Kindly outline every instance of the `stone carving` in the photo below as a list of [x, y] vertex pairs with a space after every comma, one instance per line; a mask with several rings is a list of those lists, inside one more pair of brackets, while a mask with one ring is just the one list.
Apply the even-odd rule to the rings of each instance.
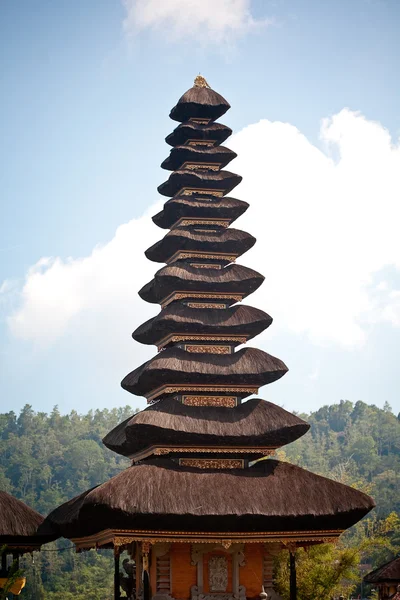
[[228, 584], [228, 568], [227, 557], [220, 555], [222, 556], [211, 556], [208, 561], [209, 575], [209, 588], [211, 592], [226, 592]]

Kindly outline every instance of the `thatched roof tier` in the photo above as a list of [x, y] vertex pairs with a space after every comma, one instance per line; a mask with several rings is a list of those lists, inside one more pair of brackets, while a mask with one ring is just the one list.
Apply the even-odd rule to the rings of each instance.
[[250, 306], [239, 304], [223, 310], [216, 310], [193, 308], [181, 303], [174, 303], [164, 308], [158, 315], [141, 325], [133, 332], [132, 337], [137, 341], [144, 344], [157, 344], [163, 339], [173, 334], [224, 335], [238, 336], [243, 335], [248, 340], [265, 330], [272, 322], [272, 318], [265, 312]]
[[224, 195], [228, 193], [241, 182], [242, 177], [236, 174], [226, 171], [213, 172], [208, 171], [204, 172], [185, 170], [177, 170], [170, 175], [167, 181], [158, 186], [158, 192], [163, 195], [171, 197], [179, 194], [183, 189], [196, 190], [213, 191], [222, 193]]
[[289, 370], [281, 360], [258, 349], [252, 348], [245, 348], [232, 354], [193, 354], [177, 347], [166, 348], [166, 349], [127, 375], [120, 384], [124, 389], [136, 395], [149, 397], [153, 391], [166, 384], [179, 386], [183, 384], [205, 386], [209, 385], [220, 386], [255, 386], [259, 387], [275, 381], [283, 376]]
[[256, 241], [254, 237], [243, 231], [235, 229], [222, 229], [214, 231], [200, 231], [187, 227], [179, 227], [171, 231], [161, 240], [149, 248], [145, 253], [148, 259], [157, 262], [166, 262], [178, 251], [192, 251], [212, 253], [226, 253], [234, 256], [235, 258], [242, 255], [254, 245]]
[[143, 300], [152, 303], [160, 303], [174, 292], [205, 292], [238, 294], [244, 297], [255, 291], [264, 282], [264, 277], [256, 271], [241, 265], [231, 264], [220, 270], [209, 268], [200, 269], [184, 264], [176, 263], [164, 267], [156, 272], [154, 279], [140, 289], [139, 294]]
[[370, 584], [374, 584], [388, 582], [394, 582], [400, 583], [400, 556], [384, 564], [378, 568], [369, 573], [364, 577], [364, 581]]
[[207, 147], [187, 146], [178, 146], [172, 149], [168, 158], [164, 160], [161, 166], [162, 168], [173, 171], [178, 170], [186, 163], [197, 163], [216, 164], [222, 169], [238, 155], [228, 148], [223, 146]]
[[168, 459], [154, 459], [131, 466], [103, 484], [65, 503], [50, 513], [48, 520], [63, 536], [75, 538], [93, 534], [106, 529], [174, 531], [185, 532], [288, 532], [325, 532], [348, 528], [369, 512], [375, 505], [373, 500], [365, 494], [345, 485], [314, 474], [291, 464], [271, 459], [259, 462], [249, 469], [207, 470], [180, 466]]
[[195, 197], [175, 197], [165, 203], [162, 211], [153, 217], [153, 222], [158, 226], [165, 229], [171, 229], [180, 219], [185, 218], [191, 219], [195, 218], [200, 219], [214, 217], [214, 218], [227, 219], [231, 223], [243, 214], [248, 209], [249, 203], [229, 197], [218, 198], [214, 200], [206, 199], [202, 199]]
[[130, 418], [107, 434], [103, 442], [109, 449], [126, 456], [131, 456], [152, 446], [174, 445], [179, 446], [221, 448], [225, 446], [249, 446], [249, 455], [256, 453], [253, 448], [258, 446], [276, 448], [295, 441], [309, 430], [309, 425], [301, 419], [276, 405], [261, 399], [252, 399], [233, 408], [194, 406], [188, 406], [172, 398], [168, 398], [149, 407]]
[[215, 145], [222, 144], [232, 133], [232, 129], [220, 123], [213, 122], [206, 124], [198, 123], [194, 121], [187, 121], [178, 125], [172, 133], [167, 136], [165, 140], [169, 145], [174, 146], [194, 144], [198, 141], [211, 142]]
[[222, 116], [230, 108], [230, 104], [219, 94], [206, 85], [197, 85], [196, 84], [186, 92], [179, 100], [175, 107], [173, 107], [170, 113], [170, 118], [174, 120], [182, 122], [192, 118], [208, 119], [215, 120]]
[[54, 539], [54, 536], [43, 536], [38, 534], [38, 528], [42, 525], [44, 518], [37, 512], [29, 507], [23, 502], [4, 491], [0, 491], [0, 548], [5, 545], [10, 548], [19, 548], [28, 550], [32, 548], [38, 548], [43, 544]]

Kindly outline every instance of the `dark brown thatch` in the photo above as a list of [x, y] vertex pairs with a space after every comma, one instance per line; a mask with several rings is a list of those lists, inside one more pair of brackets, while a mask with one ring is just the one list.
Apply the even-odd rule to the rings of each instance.
[[128, 468], [105, 483], [60, 506], [49, 515], [48, 519], [65, 537], [79, 537], [92, 534], [107, 529], [148, 529], [166, 531], [210, 531], [219, 532], [266, 531], [277, 532], [336, 530], [350, 527], [371, 510], [375, 505], [371, 497], [352, 488], [309, 472], [296, 466], [274, 460], [261, 461], [249, 469], [223, 471], [205, 470], [179, 466], [166, 458], [144, 462]]
[[141, 396], [148, 396], [153, 391], [165, 384], [174, 385], [234, 385], [255, 386], [259, 387], [277, 380], [289, 370], [281, 360], [255, 348], [245, 348], [229, 355], [207, 354], [192, 354], [180, 348], [172, 347], [164, 350], [126, 376], [121, 383], [122, 387], [131, 393]]
[[211, 189], [212, 190], [222, 191], [225, 195], [228, 193], [241, 182], [242, 177], [229, 171], [209, 172], [195, 172], [188, 170], [179, 170], [172, 172], [167, 181], [158, 186], [158, 192], [163, 195], [171, 197], [176, 195], [182, 188], [199, 188], [203, 190]]
[[231, 129], [223, 124], [214, 122], [206, 125], [189, 121], [179, 124], [172, 133], [167, 136], [165, 140], [169, 145], [174, 146], [183, 145], [189, 140], [196, 140], [213, 141], [217, 144], [220, 144], [227, 140], [232, 133]]
[[139, 292], [142, 299], [151, 303], [159, 303], [169, 296], [172, 292], [185, 291], [223, 293], [236, 293], [241, 294], [245, 297], [253, 292], [262, 284], [264, 277], [256, 271], [237, 264], [231, 264], [221, 270], [211, 269], [199, 269], [184, 264], [176, 263], [162, 268], [155, 274], [154, 279], [144, 286]]
[[170, 334], [185, 334], [244, 335], [249, 339], [257, 335], [267, 328], [272, 323], [272, 319], [267, 313], [247, 305], [236, 305], [223, 310], [198, 309], [179, 303], [174, 303], [164, 308], [158, 315], [141, 325], [133, 332], [132, 337], [137, 341], [144, 344], [156, 344]]
[[219, 146], [209, 148], [205, 147], [183, 146], [177, 146], [171, 150], [170, 155], [161, 165], [162, 168], [173, 171], [179, 170], [184, 163], [188, 161], [196, 163], [218, 163], [222, 169], [238, 155], [227, 147]]
[[145, 253], [147, 258], [156, 262], [165, 262], [178, 251], [192, 251], [222, 253], [234, 254], [237, 258], [247, 251], [255, 244], [256, 240], [253, 236], [243, 231], [231, 228], [214, 231], [200, 231], [187, 227], [181, 227], [172, 230], [161, 240], [149, 248]]
[[43, 537], [38, 534], [38, 529], [42, 524], [44, 519], [41, 515], [21, 501], [4, 491], [0, 491], [0, 547], [6, 545], [10, 548], [17, 548], [25, 546], [28, 548], [38, 547], [42, 544], [54, 539], [54, 536], [49, 536]]
[[182, 122], [192, 118], [206, 118], [216, 120], [226, 112], [230, 108], [230, 104], [219, 94], [210, 88], [206, 87], [193, 86], [180, 98], [176, 106], [171, 109], [170, 116], [171, 119]]
[[229, 219], [231, 223], [244, 213], [249, 206], [246, 202], [229, 197], [220, 198], [212, 201], [191, 197], [175, 197], [165, 203], [162, 211], [153, 217], [153, 222], [158, 226], [165, 229], [170, 229], [181, 217], [192, 218], [200, 218], [198, 219], [210, 218]]
[[364, 577], [364, 581], [370, 584], [374, 584], [388, 582], [400, 583], [400, 557], [397, 557], [369, 573]]
[[[102, 442], [110, 449], [125, 456], [131, 456], [152, 446], [176, 445], [194, 447], [198, 446], [215, 448], [231, 446], [264, 446], [279, 447], [292, 442], [306, 433], [310, 427], [306, 422], [276, 405], [260, 399], [252, 399], [234, 408], [187, 406], [172, 398], [167, 398], [147, 408], [119, 425], [106, 435]], [[256, 454], [254, 450], [248, 454]]]

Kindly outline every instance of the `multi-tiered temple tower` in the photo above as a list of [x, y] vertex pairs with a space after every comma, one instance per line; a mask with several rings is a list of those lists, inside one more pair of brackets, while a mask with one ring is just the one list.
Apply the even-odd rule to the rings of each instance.
[[221, 144], [232, 134], [229, 128], [215, 121], [229, 109], [229, 104], [199, 76], [171, 111], [171, 118], [181, 123], [166, 139], [173, 149], [161, 166], [173, 172], [158, 190], [170, 198], [153, 220], [159, 227], [171, 230], [146, 252], [148, 259], [165, 264], [139, 293], [144, 300], [161, 306], [161, 312], [134, 331], [134, 340], [157, 346], [159, 354], [126, 376], [121, 385], [131, 393], [146, 397], [150, 406], [114, 429], [103, 439], [107, 447], [132, 459], [132, 466], [105, 483], [85, 493], [56, 509], [48, 518], [61, 534], [72, 539], [79, 549], [114, 546], [116, 560], [115, 598], [119, 598], [119, 553], [125, 547], [135, 559], [137, 594], [178, 600], [235, 600], [258, 597], [264, 586], [273, 598], [272, 555], [283, 547], [291, 553], [291, 594], [296, 598], [295, 547], [335, 540], [343, 530], [356, 522], [374, 506], [373, 500], [361, 492], [286, 463], [268, 457], [278, 448], [302, 436], [310, 428], [304, 421], [263, 399], [242, 400], [284, 375], [288, 369], [282, 361], [254, 347], [237, 348], [270, 326], [272, 319], [265, 312], [240, 303], [263, 283], [263, 275], [234, 262], [256, 242], [250, 234], [229, 226], [248, 208], [247, 203], [227, 196], [242, 178], [224, 169], [236, 154]]

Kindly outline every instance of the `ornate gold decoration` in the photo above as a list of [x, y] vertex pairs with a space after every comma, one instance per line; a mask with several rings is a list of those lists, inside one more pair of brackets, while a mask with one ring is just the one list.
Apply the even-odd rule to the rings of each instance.
[[167, 447], [163, 447], [155, 448], [153, 452], [154, 455], [159, 456], [166, 455], [172, 453], [192, 453], [197, 454], [201, 453], [214, 454], [260, 454], [264, 456], [269, 456], [274, 452], [275, 448], [255, 447], [221, 447], [217, 448], [207, 447], [180, 447], [171, 446]]
[[128, 537], [115, 537], [113, 543], [115, 548], [120, 548], [120, 547], [128, 545], [132, 543], [132, 538]]
[[[205, 252], [198, 252], [194, 251], [190, 252], [182, 251], [178, 251], [166, 261], [169, 264], [178, 260], [191, 259], [200, 259], [219, 260], [223, 261], [234, 262], [238, 255], [220, 253], [220, 254], [209, 253]], [[208, 229], [203, 230], [208, 233], [211, 231]], [[199, 231], [196, 227], [195, 231]]]
[[245, 394], [245, 395], [258, 393], [258, 386], [250, 386], [248, 387], [239, 385], [235, 386], [225, 386], [221, 385], [209, 386], [200, 386], [202, 385], [195, 386], [182, 384], [180, 385], [170, 385], [166, 384], [161, 386], [152, 392], [147, 398], [149, 403], [154, 401], [159, 396], [163, 394], [171, 394], [183, 392], [204, 392], [229, 393]]
[[192, 302], [188, 302], [187, 305], [192, 308], [199, 308], [220, 309], [225, 309], [227, 305], [223, 304], [212, 303]]
[[195, 188], [183, 187], [178, 191], [177, 196], [181, 196], [204, 195], [216, 197], [223, 197], [225, 192], [221, 190], [211, 189], [207, 189]]
[[190, 263], [190, 267], [191, 266], [195, 268], [206, 269], [210, 269], [221, 270], [221, 268], [222, 268], [220, 264], [208, 263]]
[[231, 347], [224, 345], [185, 345], [184, 349], [190, 353], [198, 353], [219, 354], [231, 354]]
[[243, 335], [241, 336], [235, 336], [211, 334], [205, 334], [201, 335], [195, 334], [194, 335], [188, 334], [172, 334], [156, 343], [158, 350], [160, 350], [169, 344], [184, 341], [201, 341], [224, 342], [233, 342], [246, 343], [247, 337]]
[[239, 469], [244, 468], [244, 459], [197, 459], [183, 458], [179, 460], [179, 464], [182, 466], [194, 467], [202, 469]]
[[182, 403], [186, 405], [193, 406], [216, 406], [230, 408], [237, 406], [237, 396], [192, 396], [186, 395], [182, 397]]
[[181, 165], [180, 169], [184, 169], [192, 171], [200, 171], [198, 170], [211, 171], [217, 172], [220, 170], [221, 164], [217, 163], [198, 163], [186, 162]]
[[163, 308], [172, 302], [176, 300], [183, 300], [187, 298], [199, 299], [222, 300], [232, 300], [236, 302], [240, 302], [243, 298], [244, 294], [228, 293], [215, 293], [211, 292], [207, 293], [203, 293], [192, 291], [184, 291], [180, 292], [174, 292], [160, 302], [160, 303]]
[[256, 543], [273, 544], [274, 548], [278, 544], [296, 543], [300, 547], [308, 543], [312, 544], [319, 543], [335, 543], [344, 530], [294, 531], [280, 531], [246, 532], [230, 533], [227, 540], [226, 533], [187, 531], [131, 530], [117, 530], [107, 529], [90, 536], [78, 538], [72, 538], [72, 542], [76, 545], [77, 549], [89, 549], [114, 544], [115, 539], [123, 537], [129, 543], [147, 541], [152, 544], [158, 543], [211, 544], [218, 544], [229, 543], [229, 547], [233, 544], [242, 543], [251, 544]]
[[217, 233], [218, 230], [214, 229], [206, 228], [194, 227], [194, 231], [196, 232], [213, 233]]
[[194, 81], [194, 87], [205, 87], [211, 89], [208, 83], [205, 78], [201, 75], [199, 75], [201, 74], [197, 75]]
[[[194, 226], [203, 226], [208, 225], [221, 227], [226, 228], [230, 225], [232, 219], [210, 218], [204, 218], [180, 217], [174, 224], [170, 229], [175, 229], [179, 227]], [[210, 204], [214, 203], [214, 199], [201, 199], [201, 200]], [[200, 231], [211, 232], [218, 230], [206, 229], [201, 229]], [[216, 208], [218, 208], [218, 204], [219, 203], [215, 202]], [[195, 230], [198, 231], [197, 227]], [[202, 204], [203, 206], [206, 204]]]
[[192, 122], [196, 124], [203, 124], [205, 125], [209, 123], [211, 119], [203, 118], [190, 117], [189, 122]]
[[210, 147], [214, 146], [215, 142], [215, 140], [209, 140], [209, 141], [193, 139], [188, 139], [185, 143], [184, 145], [193, 146], [193, 147], [200, 146]]

